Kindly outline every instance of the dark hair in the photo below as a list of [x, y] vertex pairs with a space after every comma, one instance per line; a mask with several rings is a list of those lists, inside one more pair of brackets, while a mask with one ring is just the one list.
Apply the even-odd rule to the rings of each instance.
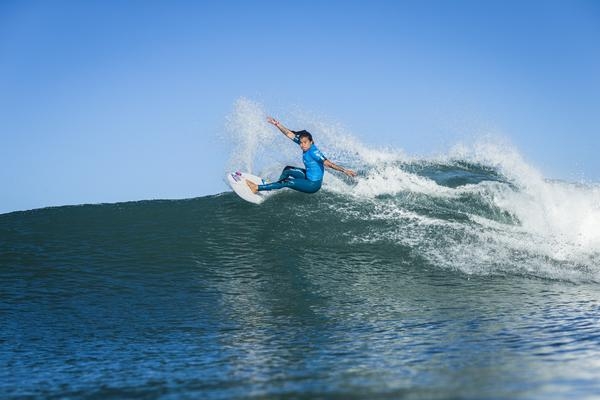
[[311, 133], [305, 130], [301, 130], [301, 131], [294, 132], [298, 135], [299, 139], [304, 138], [302, 137], [307, 137], [311, 143], [312, 141], [313, 143], [313, 139]]

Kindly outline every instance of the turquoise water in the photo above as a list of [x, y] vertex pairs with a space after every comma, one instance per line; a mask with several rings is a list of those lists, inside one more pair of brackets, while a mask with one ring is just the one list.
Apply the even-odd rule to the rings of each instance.
[[[279, 398], [534, 399], [597, 398], [600, 391], [600, 260], [598, 237], [597, 217], [597, 188], [529, 179], [525, 185], [494, 168], [463, 162], [430, 163], [416, 162], [387, 165], [385, 169], [362, 171], [362, 178], [350, 185], [338, 176], [326, 176], [327, 186], [314, 196], [283, 190], [258, 207], [243, 201], [230, 192], [196, 199], [57, 207], [0, 215], [0, 392], [3, 398]], [[552, 212], [567, 195], [569, 211]]]

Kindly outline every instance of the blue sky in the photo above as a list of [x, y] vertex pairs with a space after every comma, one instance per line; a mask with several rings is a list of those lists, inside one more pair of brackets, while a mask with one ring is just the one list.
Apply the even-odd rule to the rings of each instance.
[[4, 1], [0, 2], [0, 212], [58, 205], [164, 198], [188, 198], [226, 191], [222, 176], [229, 149], [220, 138], [235, 101], [243, 96], [259, 102], [276, 114], [293, 107], [316, 111], [341, 123], [364, 143], [375, 146], [395, 146], [410, 154], [426, 154], [478, 134], [478, 127], [489, 127], [509, 139], [527, 160], [550, 178], [600, 182], [600, 41], [600, 3], [593, 1], [254, 1]]

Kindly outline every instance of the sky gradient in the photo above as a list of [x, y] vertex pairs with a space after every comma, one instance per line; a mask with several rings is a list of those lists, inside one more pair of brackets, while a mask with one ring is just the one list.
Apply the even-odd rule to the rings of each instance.
[[488, 131], [506, 138], [547, 178], [600, 182], [600, 5], [597, 1], [328, 1], [279, 2], [87, 1], [9, 1], [0, 1], [0, 213], [48, 206], [163, 198], [188, 198], [227, 191], [222, 174], [229, 157], [227, 145], [221, 138], [234, 103], [241, 97], [253, 99], [278, 116], [295, 107], [320, 113], [342, 124], [362, 142], [375, 146], [395, 146], [410, 154], [429, 154]]

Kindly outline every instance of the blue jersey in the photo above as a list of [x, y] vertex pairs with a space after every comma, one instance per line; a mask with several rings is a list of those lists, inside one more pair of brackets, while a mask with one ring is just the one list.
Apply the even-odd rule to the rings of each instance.
[[[311, 181], [319, 181], [323, 179], [324, 171], [324, 162], [326, 158], [317, 147], [314, 142], [309, 149], [303, 153], [303, 162], [305, 166], [307, 179]], [[299, 144], [300, 140], [298, 133], [294, 138], [293, 141]]]

